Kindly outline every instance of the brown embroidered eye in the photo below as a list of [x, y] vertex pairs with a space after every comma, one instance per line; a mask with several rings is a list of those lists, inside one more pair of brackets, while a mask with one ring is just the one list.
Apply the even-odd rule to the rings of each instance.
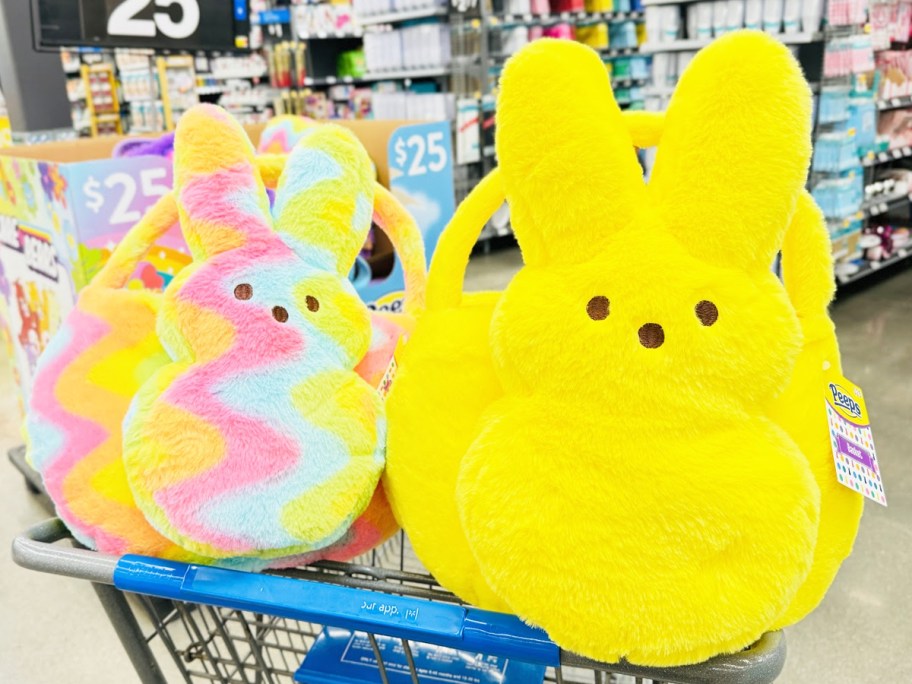
[[289, 317], [287, 310], [283, 307], [279, 306], [275, 306], [272, 310], [272, 315], [278, 322], [283, 323], [287, 321]]
[[234, 296], [239, 300], [247, 300], [251, 299], [252, 295], [252, 285], [245, 283], [241, 283], [236, 286], [234, 290]]
[[719, 314], [718, 310], [715, 304], [707, 300], [701, 300], [695, 307], [695, 312], [702, 325], [707, 326], [711, 326], [717, 321]]
[[604, 296], [595, 296], [590, 299], [586, 308], [588, 316], [593, 320], [597, 321], [606, 319], [609, 313], [609, 299]]
[[305, 300], [307, 307], [309, 311], [314, 312], [318, 311], [320, 307], [319, 301], [315, 297], [308, 295]]

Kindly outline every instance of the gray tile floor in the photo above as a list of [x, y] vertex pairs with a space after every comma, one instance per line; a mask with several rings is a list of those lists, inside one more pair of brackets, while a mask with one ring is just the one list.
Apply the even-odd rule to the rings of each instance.
[[[836, 303], [834, 313], [842, 346], [846, 374], [866, 390], [889, 500], [889, 509], [868, 504], [854, 554], [846, 563], [823, 605], [801, 624], [787, 631], [789, 657], [780, 681], [786, 684], [812, 683], [847, 684], [887, 681], [912, 682], [912, 593], [910, 587], [912, 560], [912, 466], [906, 433], [912, 397], [912, 269]], [[121, 684], [137, 680], [89, 585], [78, 581], [28, 572], [13, 565], [7, 552], [0, 552], [0, 682], [38, 684], [67, 681], [73, 684]], [[0, 538], [5, 546], [14, 534], [45, 515], [4, 460], [0, 465]], [[511, 251], [474, 259], [466, 281], [469, 289], [501, 288], [521, 263], [517, 252]], [[0, 362], [0, 448], [5, 450], [21, 441], [8, 367]]]

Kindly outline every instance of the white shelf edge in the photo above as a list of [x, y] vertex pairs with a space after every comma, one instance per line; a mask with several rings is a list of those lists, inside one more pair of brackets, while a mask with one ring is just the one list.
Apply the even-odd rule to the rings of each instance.
[[439, 68], [407, 70], [400, 70], [367, 74], [357, 78], [347, 77], [305, 78], [305, 86], [315, 86], [369, 82], [388, 80], [396, 80], [439, 77], [448, 75], [451, 69], [444, 67]]
[[364, 32], [360, 30], [355, 31], [329, 32], [306, 33], [298, 34], [297, 37], [300, 40], [326, 40], [335, 39], [358, 38], [363, 37]]
[[364, 16], [355, 15], [355, 20], [359, 25], [364, 26], [396, 23], [408, 20], [441, 16], [446, 16], [448, 10], [444, 7], [429, 7], [408, 11], [387, 13]]
[[[678, 40], [666, 42], [643, 43], [639, 48], [640, 53], [647, 54], [670, 52], [695, 51], [707, 46], [712, 42], [712, 38], [696, 39]], [[793, 33], [767, 34], [787, 45], [809, 44], [821, 41], [823, 34], [802, 32], [803, 33]]]

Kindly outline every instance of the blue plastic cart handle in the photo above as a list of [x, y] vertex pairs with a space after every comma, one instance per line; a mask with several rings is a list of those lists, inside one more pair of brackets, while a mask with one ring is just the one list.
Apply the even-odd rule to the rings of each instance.
[[556, 666], [560, 660], [559, 648], [540, 630], [524, 624], [515, 616], [431, 601], [286, 577], [256, 574], [131, 555], [118, 560], [114, 575], [114, 586], [124, 591], [177, 600], [255, 612], [440, 645], [470, 652], [503, 656], [527, 662]]

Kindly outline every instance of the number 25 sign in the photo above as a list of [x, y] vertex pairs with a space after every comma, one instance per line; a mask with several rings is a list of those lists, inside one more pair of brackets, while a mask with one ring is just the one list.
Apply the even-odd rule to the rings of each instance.
[[246, 0], [238, 15], [233, 0], [78, 0], [81, 4], [86, 43], [101, 45], [174, 48], [179, 49], [225, 49], [234, 47], [236, 37], [243, 28], [235, 23], [237, 16], [247, 17]]
[[[198, 0], [124, 0], [110, 12], [107, 22], [107, 33], [112, 36], [156, 37], [157, 32], [171, 39], [184, 39], [193, 35], [200, 26], [200, 8]], [[153, 4], [156, 9], [150, 18], [139, 18], [140, 13]], [[174, 5], [180, 6], [179, 18], [175, 20], [168, 8]]]

